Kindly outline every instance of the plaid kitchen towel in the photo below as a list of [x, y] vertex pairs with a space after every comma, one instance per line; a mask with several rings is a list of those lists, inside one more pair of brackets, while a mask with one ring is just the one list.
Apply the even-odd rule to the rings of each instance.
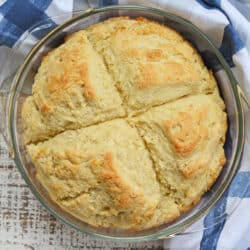
[[[223, 54], [234, 73], [236, 78], [240, 83], [249, 99], [250, 96], [250, 22], [227, 0], [165, 0], [143, 1], [117, 0], [94, 0], [89, 2], [92, 7], [109, 5], [114, 4], [143, 4], [157, 7], [181, 16], [193, 23], [206, 33]], [[247, 130], [246, 143], [244, 155], [242, 162], [242, 167], [234, 179], [229, 189], [222, 198], [206, 216], [186, 230], [187, 234], [166, 240], [164, 244], [166, 249], [202, 249], [206, 250], [219, 249], [250, 249], [250, 143], [250, 115], [246, 109], [247, 121]], [[8, 0], [0, 1], [0, 65], [5, 63], [6, 56], [8, 56], [9, 51], [20, 39], [25, 31], [36, 23], [50, 16], [54, 16], [88, 7], [88, 3], [82, 0], [69, 0], [65, 1], [55, 0]], [[206, 230], [195, 230], [198, 228], [205, 228], [212, 224], [217, 215], [231, 213], [231, 204], [240, 199], [240, 204], [231, 216], [226, 220], [222, 218], [218, 224]], [[57, 22], [52, 18], [51, 23], [56, 26]], [[191, 231], [197, 231], [196, 233], [188, 234]], [[39, 40], [39, 36], [33, 38]]]

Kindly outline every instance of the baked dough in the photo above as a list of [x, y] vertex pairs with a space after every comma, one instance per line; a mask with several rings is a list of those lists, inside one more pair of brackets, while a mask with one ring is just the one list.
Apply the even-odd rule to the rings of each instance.
[[178, 33], [167, 27], [143, 18], [131, 19], [127, 17], [109, 19], [68, 36], [64, 44], [53, 50], [43, 58], [41, 65], [35, 77], [31, 96], [27, 97], [22, 108], [23, 137], [27, 150], [36, 170], [37, 178], [48, 192], [52, 200], [65, 210], [80, 219], [94, 226], [136, 230], [140, 230], [171, 222], [196, 204], [217, 178], [226, 160], [223, 148], [227, 126], [225, 106], [219, 94], [216, 82], [212, 73], [207, 69], [197, 51]]
[[35, 142], [47, 139], [60, 132], [70, 129], [75, 129], [119, 117], [123, 117], [125, 114], [120, 96], [114, 85], [112, 78], [108, 72], [100, 55], [95, 51], [87, 38], [86, 31], [80, 31], [70, 36], [64, 44], [48, 53], [43, 59], [35, 78], [32, 90], [32, 96], [28, 97], [23, 106], [23, 119], [24, 137], [25, 143]]
[[133, 20], [121, 18], [116, 18], [90, 27], [88, 36], [93, 46], [103, 57], [108, 69], [112, 75], [116, 83], [117, 88], [120, 92], [126, 107], [130, 114], [140, 112], [153, 106], [159, 105], [186, 95], [201, 93], [211, 93], [216, 85], [212, 76], [205, 66], [196, 50], [175, 31], [165, 26], [140, 18]]
[[190, 206], [198, 201], [203, 193], [209, 188], [217, 177], [222, 167], [225, 163], [225, 159], [223, 146], [225, 141], [225, 130], [227, 126], [226, 119], [226, 114], [223, 112], [224, 104], [218, 96], [210, 95], [194, 95], [163, 105], [151, 109], [147, 112], [129, 121], [135, 125], [146, 144], [152, 158], [159, 182], [162, 187], [162, 195], [172, 196], [178, 205], [180, 212], [184, 211]]
[[141, 222], [151, 217], [159, 202], [160, 198], [160, 191], [149, 153], [146, 149], [144, 144], [136, 129], [129, 126], [125, 120], [118, 120], [120, 119], [102, 123], [78, 130], [64, 132], [45, 142], [29, 145], [28, 150], [37, 168], [37, 177], [48, 191], [49, 190], [51, 197], [62, 206], [78, 217], [94, 225], [105, 226], [112, 226], [128, 228]]

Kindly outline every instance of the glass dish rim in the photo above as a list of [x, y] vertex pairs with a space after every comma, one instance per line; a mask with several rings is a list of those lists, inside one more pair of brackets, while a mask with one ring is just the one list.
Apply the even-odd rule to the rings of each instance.
[[[12, 83], [10, 97], [10, 104], [8, 120], [10, 136], [10, 140], [13, 150], [13, 157], [19, 171], [32, 192], [42, 205], [52, 214], [62, 222], [76, 229], [81, 232], [104, 239], [127, 242], [139, 242], [167, 238], [179, 233], [199, 219], [209, 211], [222, 196], [230, 184], [237, 171], [238, 166], [240, 162], [243, 150], [245, 134], [244, 123], [244, 114], [237, 82], [229, 66], [220, 52], [205, 34], [197, 27], [190, 22], [181, 17], [163, 10], [140, 5], [113, 5], [99, 8], [90, 8], [86, 10], [81, 14], [73, 17], [59, 25], [52, 30], [47, 34], [32, 48], [19, 68]], [[238, 136], [235, 156], [233, 160], [232, 167], [229, 175], [218, 191], [218, 195], [212, 198], [208, 204], [189, 218], [171, 228], [166, 227], [157, 232], [144, 236], [112, 236], [94, 232], [87, 229], [81, 228], [74, 224], [73, 224], [63, 216], [57, 213], [53, 208], [49, 206], [29, 179], [27, 174], [19, 156], [18, 144], [15, 131], [15, 122], [16, 116], [16, 102], [18, 95], [17, 87], [22, 74], [32, 57], [43, 44], [55, 33], [78, 20], [96, 14], [113, 10], [130, 10], [145, 11], [165, 17], [184, 25], [190, 27], [192, 31], [196, 33], [206, 41], [215, 54], [222, 65], [229, 79], [232, 88], [237, 110]], [[80, 13], [77, 10], [75, 13]]]

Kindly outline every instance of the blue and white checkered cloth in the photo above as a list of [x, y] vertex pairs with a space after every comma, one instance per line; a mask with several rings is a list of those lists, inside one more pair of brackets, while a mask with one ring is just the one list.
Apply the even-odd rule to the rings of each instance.
[[[140, 1], [120, 0], [96, 0], [88, 2], [94, 6], [98, 5], [143, 3], [143, 4], [156, 6], [183, 17], [193, 23], [206, 33], [222, 53], [235, 74], [236, 78], [244, 90], [249, 99], [250, 96], [250, 22], [227, 0], [177, 0], [173, 1], [169, 0]], [[218, 224], [213, 227], [206, 230], [199, 230], [195, 233], [166, 240], [164, 243], [165, 248], [178, 249], [201, 249], [205, 250], [220, 249], [250, 249], [250, 140], [250, 117], [249, 112], [245, 112], [248, 116], [247, 123], [247, 133], [245, 150], [241, 168], [230, 187], [223, 197], [210, 212], [210, 213], [192, 226], [194, 228], [203, 228], [212, 223], [215, 217], [223, 212], [230, 214], [231, 204], [240, 199], [240, 204], [228, 220], [223, 220]], [[65, 1], [55, 0], [6, 0], [0, 2], [0, 64], [4, 63], [5, 57], [8, 52], [7, 47], [13, 47], [25, 31], [35, 23], [44, 19], [49, 16], [53, 16], [81, 8], [87, 7], [87, 2], [82, 0], [69, 0]], [[187, 232], [191, 230], [190, 227]]]

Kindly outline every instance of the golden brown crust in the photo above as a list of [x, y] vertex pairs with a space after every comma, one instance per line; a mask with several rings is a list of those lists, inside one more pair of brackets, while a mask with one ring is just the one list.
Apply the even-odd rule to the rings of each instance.
[[210, 80], [210, 75], [197, 52], [192, 46], [173, 30], [162, 25], [143, 19], [113, 18], [105, 22], [92, 26], [87, 29], [88, 37], [96, 51], [103, 57], [109, 71], [112, 75], [123, 98], [125, 107], [129, 113], [138, 113], [150, 108], [179, 98], [187, 95], [201, 93], [212, 93], [216, 84]]
[[132, 190], [132, 188], [125, 184], [121, 177], [117, 175], [117, 171], [115, 169], [114, 161], [114, 157], [112, 153], [108, 152], [104, 154], [103, 161], [94, 160], [91, 164], [92, 168], [94, 169], [97, 167], [101, 168], [98, 170], [100, 171], [99, 176], [100, 180], [107, 185], [108, 190], [111, 192], [114, 197], [114, 206], [118, 208], [119, 209], [126, 209], [132, 206], [133, 204], [138, 203], [144, 203], [143, 199], [142, 199], [140, 194], [138, 194]]
[[22, 111], [22, 117], [24, 124], [24, 138], [26, 143], [37, 142], [47, 139], [65, 130], [72, 129], [76, 129], [107, 120], [124, 116], [125, 112], [122, 106], [122, 101], [118, 92], [115, 87], [112, 79], [105, 67], [103, 60], [93, 48], [86, 35], [86, 31], [78, 31], [73, 35], [62, 45], [48, 53], [43, 59], [40, 67], [35, 77], [34, 84], [32, 90], [33, 96], [28, 105], [24, 104]]
[[[179, 212], [182, 213], [188, 210], [198, 202], [204, 192], [208, 190], [217, 178], [225, 162], [225, 154], [223, 149], [225, 134], [227, 129], [226, 122], [226, 115], [221, 104], [214, 101], [219, 96], [207, 95], [197, 95], [184, 98], [177, 101], [154, 108], [139, 116], [131, 119], [131, 123], [135, 125], [138, 129], [145, 142], [154, 162], [155, 169], [162, 188], [163, 197], [170, 195], [178, 205]], [[175, 218], [174, 214], [171, 219]]]
[[[36, 145], [32, 144], [28, 146], [29, 153], [37, 169], [37, 177], [50, 194], [54, 201], [71, 213], [80, 218], [84, 218], [87, 222], [101, 226], [107, 223], [114, 226], [126, 228], [135, 227], [141, 227], [144, 221], [148, 220], [152, 217], [160, 199], [159, 186], [156, 180], [152, 162], [144, 145], [135, 128], [130, 127], [124, 120], [114, 120], [94, 126], [74, 131], [67, 131], [45, 142]], [[135, 171], [141, 171], [140, 175], [136, 176], [131, 174]], [[114, 145], [108, 148], [107, 145]], [[79, 211], [78, 207], [83, 207]]]
[[179, 84], [185, 82], [197, 81], [201, 81], [201, 77], [198, 75], [196, 71], [191, 68], [188, 64], [181, 64], [173, 61], [169, 61], [163, 63], [159, 65], [146, 64], [142, 66], [140, 71], [141, 75], [141, 79], [139, 79], [138, 83], [138, 87], [141, 89], [147, 88], [146, 89], [155, 87], [156, 86], [170, 84], [170, 85]]
[[184, 157], [192, 153], [198, 145], [201, 140], [204, 141], [208, 139], [208, 129], [204, 121], [208, 112], [208, 107], [204, 106], [202, 109], [198, 110], [194, 108], [193, 104], [186, 107], [187, 111], [182, 111], [176, 114], [174, 118], [170, 120], [166, 120], [164, 123], [164, 127], [174, 148], [175, 148], [175, 152], [179, 154]]
[[25, 141], [32, 161], [36, 168], [37, 178], [46, 189], [55, 202], [69, 213], [90, 224], [99, 227], [112, 227], [122, 229], [139, 230], [171, 222], [198, 203], [204, 193], [213, 185], [226, 161], [223, 147], [227, 128], [225, 106], [219, 94], [213, 74], [205, 66], [197, 51], [175, 31], [165, 26], [143, 18], [117, 17], [92, 26], [85, 30], [79, 31], [68, 36], [63, 44], [43, 57], [41, 65], [35, 78], [32, 95], [27, 98], [22, 108], [22, 118]]

